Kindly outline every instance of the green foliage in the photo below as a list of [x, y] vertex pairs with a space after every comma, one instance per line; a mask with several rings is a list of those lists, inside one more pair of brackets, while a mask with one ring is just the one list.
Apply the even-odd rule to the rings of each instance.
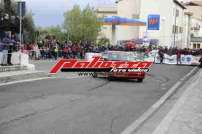
[[66, 38], [64, 31], [63, 33], [61, 27], [59, 26], [53, 26], [48, 28], [47, 27], [47, 32], [51, 35], [55, 36], [57, 40], [62, 41], [64, 41]]
[[36, 33], [38, 37], [38, 41], [39, 39], [40, 41], [44, 39], [45, 37], [49, 36], [53, 36], [58, 40], [61, 42], [62, 41], [63, 41], [67, 40], [67, 36], [65, 32], [63, 32], [60, 26], [53, 26], [45, 28], [40, 28], [40, 26], [37, 30], [37, 33]]
[[24, 42], [32, 42], [36, 40], [35, 31], [35, 26], [32, 13], [30, 12], [26, 14], [23, 20], [23, 28]]
[[[35, 30], [35, 26], [33, 18], [33, 14], [30, 12], [28, 12], [23, 18], [23, 26], [22, 24], [24, 38], [24, 42], [30, 42], [35, 40], [35, 35], [34, 37]], [[7, 7], [6, 5], [6, 9], [2, 3], [0, 3], [0, 10], [2, 14], [9, 13], [10, 13], [11, 16], [13, 16], [17, 17], [17, 2], [15, 0], [11, 0], [10, 3], [11, 1], [10, 7], [8, 3]], [[8, 2], [9, 3], [9, 0]]]
[[64, 15], [65, 19], [64, 24], [64, 29], [67, 31], [70, 38], [70, 40], [75, 41], [95, 41], [97, 38], [98, 34], [100, 30], [100, 26], [97, 20], [96, 14], [94, 10], [88, 6], [82, 10], [81, 9], [78, 5], [75, 5], [71, 11], [67, 11]]
[[98, 45], [101, 46], [106, 46], [110, 44], [110, 40], [107, 38], [102, 38], [98, 40]]

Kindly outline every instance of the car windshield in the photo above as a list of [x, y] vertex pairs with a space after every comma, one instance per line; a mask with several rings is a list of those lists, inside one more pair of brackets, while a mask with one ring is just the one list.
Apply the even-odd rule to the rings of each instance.
[[113, 60], [119, 60], [128, 61], [132, 61], [136, 59], [135, 55], [131, 53], [105, 53], [104, 55], [103, 53], [103, 57], [104, 59]]

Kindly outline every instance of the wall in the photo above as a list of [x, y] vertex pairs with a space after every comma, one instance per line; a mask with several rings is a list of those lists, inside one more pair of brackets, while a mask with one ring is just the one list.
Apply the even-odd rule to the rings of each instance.
[[[160, 30], [158, 31], [147, 30], [147, 36], [148, 34], [149, 38], [159, 39], [160, 43], [161, 46], [165, 46], [170, 47], [174, 46], [174, 41], [173, 26], [175, 23], [175, 10], [178, 9], [179, 11], [179, 17], [176, 18], [176, 25], [181, 26], [183, 26], [183, 19], [184, 13], [182, 9], [171, 0], [141, 0], [141, 11], [140, 18], [145, 19], [147, 19], [148, 15], [151, 14], [159, 14], [161, 18], [160, 19]], [[183, 42], [182, 40], [183, 34], [176, 34], [176, 39], [175, 37], [176, 43], [177, 47], [178, 46]], [[146, 31], [146, 28], [140, 28], [140, 37], [142, 37], [143, 36], [145, 31]]]
[[[139, 18], [140, 8], [140, 0], [122, 0], [124, 1], [120, 1], [117, 5], [118, 11], [118, 16], [130, 18]], [[117, 26], [116, 29], [117, 27], [116, 31], [117, 29], [116, 36], [117, 40], [128, 40], [136, 38], [138, 38], [139, 34], [139, 27], [133, 26]]]
[[202, 21], [201, 20], [196, 18], [192, 18], [191, 21], [191, 34], [195, 35], [193, 36], [196, 37], [202, 37]]
[[[96, 13], [98, 18], [102, 18], [110, 16], [117, 16], [117, 7], [99, 7], [98, 6], [97, 11]], [[114, 40], [113, 42], [112, 33], [112, 26], [108, 25], [104, 25], [101, 27], [101, 31], [98, 38], [98, 39], [101, 38], [103, 38], [104, 37], [109, 39], [111, 44], [113, 44]]]
[[[147, 21], [148, 15], [151, 14], [159, 14], [161, 18], [160, 19], [160, 30], [157, 31], [147, 30], [147, 27], [143, 26], [144, 27], [124, 26], [116, 26], [115, 39], [113, 42], [112, 35], [112, 27], [110, 26], [104, 26], [101, 35], [110, 38], [111, 42], [115, 43], [116, 41], [121, 40], [128, 40], [136, 38], [141, 38], [145, 35], [148, 35], [149, 38], [154, 39], [159, 39], [160, 43], [159, 45], [163, 46], [172, 47], [176, 47], [183, 48], [187, 46], [187, 35], [188, 37], [187, 30], [187, 19], [184, 14], [184, 10], [178, 5], [171, 0], [121, 0], [117, 5], [117, 15], [122, 17], [133, 18], [139, 18], [144, 20]], [[176, 19], [176, 24], [178, 27], [182, 27], [180, 32], [176, 33], [175, 35], [173, 32], [173, 27], [175, 23], [175, 19], [176, 9], [179, 11], [179, 15]], [[112, 16], [116, 14], [114, 14], [107, 14], [107, 16]]]

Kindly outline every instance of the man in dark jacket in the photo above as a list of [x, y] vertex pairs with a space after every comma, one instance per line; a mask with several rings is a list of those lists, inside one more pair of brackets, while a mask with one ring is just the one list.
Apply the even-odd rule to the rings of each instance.
[[0, 43], [0, 51], [1, 53], [4, 49], [4, 45], [1, 41]]
[[179, 50], [178, 49], [176, 53], [177, 57], [177, 64], [181, 64], [181, 51]]
[[158, 55], [159, 53], [160, 63], [161, 64], [163, 64], [164, 58], [164, 54], [162, 50], [160, 48]]
[[6, 50], [8, 50], [7, 57], [7, 63], [8, 65], [12, 65], [11, 60], [13, 49], [13, 43], [10, 37], [9, 36], [8, 34], [3, 40], [4, 45], [5, 43]]

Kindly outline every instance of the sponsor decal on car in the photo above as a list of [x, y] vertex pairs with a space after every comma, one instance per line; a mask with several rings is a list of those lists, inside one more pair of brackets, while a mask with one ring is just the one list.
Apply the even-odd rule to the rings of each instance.
[[101, 57], [94, 57], [92, 61], [81, 60], [75, 59], [60, 59], [53, 67], [50, 72], [51, 74], [55, 74], [60, 71], [63, 72], [148, 72], [150, 67], [152, 66], [153, 62], [141, 61], [106, 61]]

